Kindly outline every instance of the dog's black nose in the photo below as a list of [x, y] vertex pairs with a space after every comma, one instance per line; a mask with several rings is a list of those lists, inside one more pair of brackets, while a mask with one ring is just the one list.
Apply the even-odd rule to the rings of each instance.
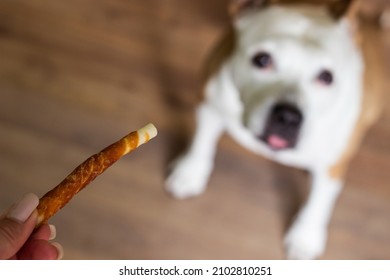
[[274, 122], [284, 126], [294, 126], [299, 127], [303, 119], [302, 114], [299, 109], [294, 106], [295, 105], [287, 104], [277, 104], [273, 109], [271, 113], [271, 117], [272, 117]]
[[266, 123], [264, 131], [260, 136], [260, 139], [266, 143], [274, 150], [280, 150], [288, 148], [294, 148], [298, 140], [299, 133], [303, 122], [303, 115], [297, 106], [287, 103], [277, 103], [271, 110]]

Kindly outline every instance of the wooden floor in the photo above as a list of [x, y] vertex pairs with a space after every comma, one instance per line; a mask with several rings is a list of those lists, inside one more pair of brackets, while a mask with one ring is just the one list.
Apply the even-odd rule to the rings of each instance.
[[[201, 88], [200, 69], [208, 53], [226, 27], [228, 20], [226, 13], [227, 0], [199, 1], [183, 0], [73, 0], [61, 1], [39, 0], [0, 0], [0, 212], [25, 193], [32, 192], [41, 195], [61, 181], [72, 169], [87, 157], [130, 131], [152, 121], [159, 129], [159, 137], [119, 162], [95, 181], [52, 220], [58, 230], [58, 241], [65, 247], [65, 259], [284, 259], [282, 243], [284, 233], [294, 214], [307, 192], [307, 176], [305, 172], [281, 166], [251, 154], [227, 137], [222, 139], [210, 185], [205, 195], [186, 201], [175, 201], [163, 190], [168, 163], [184, 149], [193, 129], [192, 113]], [[330, 230], [330, 239], [324, 259], [390, 259], [390, 105], [386, 102], [386, 111], [382, 119], [371, 131], [351, 167], [345, 189], [336, 207]]]

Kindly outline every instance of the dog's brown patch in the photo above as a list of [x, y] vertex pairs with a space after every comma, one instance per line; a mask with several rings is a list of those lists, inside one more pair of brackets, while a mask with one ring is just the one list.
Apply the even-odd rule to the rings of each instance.
[[354, 6], [359, 0], [233, 0], [229, 7], [229, 12], [232, 17], [235, 17], [248, 10], [258, 9], [273, 5], [313, 5], [326, 7], [330, 13], [335, 19], [339, 19], [351, 13], [355, 12]]
[[365, 66], [364, 79], [364, 94], [362, 104], [362, 109], [357, 123], [353, 133], [350, 139], [348, 148], [340, 158], [329, 170], [329, 175], [335, 179], [341, 179], [345, 176], [347, 169], [349, 163], [359, 147], [366, 132], [379, 118], [381, 114], [384, 101], [384, 96], [386, 76], [386, 68], [384, 62], [385, 53], [382, 32], [377, 23], [372, 21], [363, 20], [361, 24], [362, 49], [364, 57]]
[[231, 25], [221, 38], [206, 60], [204, 71], [203, 79], [206, 81], [216, 73], [219, 71], [222, 65], [234, 51], [236, 42], [236, 38], [235, 31]]

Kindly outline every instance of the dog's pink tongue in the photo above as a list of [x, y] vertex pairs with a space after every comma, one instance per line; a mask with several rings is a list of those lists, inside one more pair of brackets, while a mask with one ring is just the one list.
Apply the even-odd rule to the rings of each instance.
[[275, 135], [273, 134], [268, 137], [267, 141], [270, 146], [275, 149], [283, 149], [288, 147], [288, 141], [284, 139], [277, 135]]

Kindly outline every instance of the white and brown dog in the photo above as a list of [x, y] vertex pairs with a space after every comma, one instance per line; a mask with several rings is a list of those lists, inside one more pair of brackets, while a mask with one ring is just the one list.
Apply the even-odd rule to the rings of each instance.
[[312, 174], [311, 191], [308, 198], [285, 237], [285, 244], [288, 258], [311, 259], [319, 257], [324, 251], [327, 238], [327, 228], [333, 207], [342, 187], [347, 166], [358, 147], [366, 131], [378, 118], [380, 111], [382, 84], [381, 54], [378, 50], [379, 30], [373, 21], [360, 19], [355, 1], [345, 0], [335, 0], [328, 3], [311, 1], [234, 0], [231, 6], [234, 30], [223, 42], [217, 56], [220, 62], [207, 81], [204, 100], [197, 110], [197, 128], [190, 148], [176, 163], [167, 181], [167, 188], [175, 197], [183, 199], [201, 194], [205, 190], [213, 165], [217, 142], [223, 132], [227, 132], [237, 141], [250, 150], [280, 163], [308, 170]]

